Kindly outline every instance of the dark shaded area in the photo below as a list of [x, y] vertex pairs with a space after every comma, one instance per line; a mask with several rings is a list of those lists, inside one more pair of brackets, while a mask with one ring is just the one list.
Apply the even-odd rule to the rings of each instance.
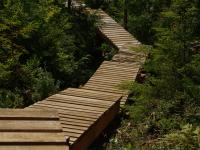
[[93, 143], [89, 148], [89, 150], [102, 150], [106, 149], [106, 143], [109, 143], [109, 140], [114, 136], [117, 134], [117, 129], [121, 126], [121, 122], [123, 115], [124, 117], [123, 113], [119, 113], [118, 116], [115, 117], [115, 118], [109, 125], [101, 134]]

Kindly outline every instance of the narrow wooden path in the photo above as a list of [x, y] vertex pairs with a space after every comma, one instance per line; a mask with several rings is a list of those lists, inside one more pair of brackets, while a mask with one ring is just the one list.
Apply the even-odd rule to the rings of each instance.
[[84, 150], [88, 148], [91, 143], [95, 140], [118, 113], [120, 109], [120, 101], [123, 106], [128, 96], [128, 92], [123, 90], [119, 90], [118, 85], [128, 80], [135, 80], [141, 65], [145, 60], [145, 56], [140, 52], [131, 50], [131, 49], [140, 45], [140, 43], [129, 33], [102, 10], [91, 10], [96, 12], [100, 19], [100, 24], [98, 28], [98, 31], [101, 37], [118, 49], [118, 53], [113, 57], [111, 61], [104, 61], [94, 74], [84, 86], [79, 88], [69, 88], [21, 110], [0, 110], [0, 150], [6, 149], [7, 150], [14, 150], [18, 149], [23, 150], [50, 150], [52, 149], [61, 150], [69, 148], [75, 150]]
[[28, 108], [25, 109], [32, 109], [37, 110], [35, 109], [50, 110], [48, 109], [54, 110], [58, 110], [59, 115], [62, 128], [65, 136], [70, 137], [70, 141], [71, 149], [78, 150], [83, 150], [88, 148], [88, 147], [101, 132], [115, 116], [119, 112], [121, 95], [111, 93], [101, 92], [90, 90], [86, 90], [69, 88], [44, 100], [36, 103]]

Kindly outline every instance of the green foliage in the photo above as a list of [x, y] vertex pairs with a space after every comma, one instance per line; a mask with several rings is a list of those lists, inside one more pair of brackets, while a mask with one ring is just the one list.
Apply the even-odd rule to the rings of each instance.
[[85, 0], [85, 3], [90, 7], [96, 9], [100, 7], [104, 2], [104, 0]]
[[95, 62], [91, 63], [95, 58], [93, 55], [93, 50], [96, 49], [95, 44], [95, 17], [75, 12], [69, 12], [63, 5], [64, 0], [40, 0], [36, 1], [32, 0], [4, 0], [0, 2], [0, 82], [0, 99], [1, 107], [22, 107], [27, 106], [52, 94], [61, 88], [65, 88], [69, 86], [77, 86], [86, 81], [88, 77], [92, 72], [91, 66]]
[[103, 56], [105, 60], [111, 60], [113, 56], [117, 53], [117, 50], [109, 45], [105, 43], [102, 43], [101, 47], [99, 49], [100, 52], [103, 53]]
[[[199, 50], [200, 36], [199, 32], [200, 20], [200, 5], [199, 1], [179, 0], [173, 0], [168, 3], [164, 1], [130, 1], [130, 20], [129, 22], [132, 27], [128, 29], [134, 29], [135, 34], [141, 41], [153, 43], [153, 49], [149, 52], [149, 57], [143, 67], [143, 71], [146, 75], [144, 83], [130, 83], [125, 86], [131, 93], [129, 104], [125, 107], [126, 111], [123, 124], [118, 130], [117, 136], [113, 137], [117, 143], [109, 142], [108, 147], [117, 147], [120, 149], [126, 149], [131, 146], [134, 149], [143, 149], [148, 150], [153, 149], [172, 149], [176, 150], [181, 149], [199, 149], [199, 129], [200, 121], [199, 117], [200, 109], [200, 99], [199, 95], [200, 91], [199, 72], [200, 59]], [[154, 31], [153, 36], [147, 31]], [[142, 33], [144, 30], [145, 34]]]
[[124, 0], [116, 0], [112, 1], [112, 0], [110, 1], [105, 1], [103, 5], [102, 4], [102, 9], [105, 9], [110, 16], [118, 22], [122, 24], [123, 22], [123, 11], [124, 7], [122, 7], [124, 4]]
[[170, 133], [164, 136], [166, 137], [162, 138], [161, 139], [158, 143], [157, 143], [151, 147], [151, 148], [155, 150], [160, 149], [181, 150], [192, 150], [199, 149], [200, 147], [200, 128], [198, 127], [194, 128], [192, 125], [188, 124], [184, 126], [183, 126], [181, 130], [174, 133]]
[[[170, 2], [171, 1], [165, 0], [134, 0], [132, 1], [127, 1], [128, 17], [128, 31], [132, 33], [137, 39], [145, 44], [153, 44], [155, 32], [153, 28], [155, 23], [159, 18], [160, 12], [169, 6]], [[114, 18], [123, 25], [123, 18], [125, 14], [124, 15], [125, 1], [123, 0], [113, 0], [115, 1], [110, 1], [104, 4], [103, 9], [104, 9]]]
[[14, 93], [8, 90], [5, 90], [1, 89], [0, 92], [0, 107], [3, 108], [11, 108], [22, 107], [23, 105], [23, 101], [22, 97], [18, 94], [17, 95], [17, 91], [16, 89], [16, 93]]

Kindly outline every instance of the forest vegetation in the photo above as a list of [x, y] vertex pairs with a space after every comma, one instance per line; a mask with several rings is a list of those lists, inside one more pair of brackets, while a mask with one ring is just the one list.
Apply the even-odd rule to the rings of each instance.
[[72, 11], [66, 8], [63, 0], [4, 0], [0, 2], [0, 107], [18, 108], [27, 106], [45, 98], [59, 90], [69, 87], [76, 87], [87, 81], [89, 77], [95, 70], [98, 65], [101, 61], [101, 43], [96, 35], [96, 17], [92, 15], [86, 14], [79, 12]]
[[113, 1], [101, 1], [98, 6], [93, 3], [88, 2], [91, 6], [100, 7], [108, 13], [120, 23], [140, 41], [144, 44], [148, 46], [149, 55], [141, 71], [145, 76], [143, 80], [139, 80], [135, 83], [133, 82], [122, 84], [121, 87], [130, 90], [129, 103], [124, 107], [121, 119], [121, 123], [114, 135], [99, 149], [126, 149], [131, 150], [135, 149], [148, 150], [196, 150], [200, 149], [200, 1], [196, 0], [115, 0]]
[[[144, 75], [143, 79], [136, 82], [124, 83], [121, 87], [129, 90], [130, 94], [128, 104], [123, 107], [120, 119], [120, 124], [117, 128], [116, 132], [103, 144], [94, 149], [121, 150], [125, 149], [130, 150], [136, 149], [147, 150], [200, 150], [200, 0], [85, 0], [87, 5], [94, 8], [102, 8], [118, 22], [122, 25], [140, 41], [146, 46], [149, 52], [148, 58], [143, 66], [141, 71]], [[77, 87], [85, 83], [103, 59], [111, 59], [114, 49], [107, 44], [102, 42], [96, 34], [96, 25], [97, 19], [95, 16], [79, 12], [73, 11], [65, 7], [63, 0], [0, 0], [0, 107], [7, 108], [14, 108], [25, 107], [45, 98], [59, 90], [69, 87]], [[102, 52], [109, 53], [105, 58], [101, 55]]]

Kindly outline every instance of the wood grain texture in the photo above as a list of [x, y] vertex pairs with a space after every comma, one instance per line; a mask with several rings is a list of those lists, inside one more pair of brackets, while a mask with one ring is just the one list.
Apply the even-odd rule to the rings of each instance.
[[[67, 137], [70, 137], [70, 144], [74, 145], [79, 145], [79, 140], [82, 136], [83, 135], [91, 130], [96, 123], [102, 116], [106, 116], [105, 112], [118, 103], [121, 98], [121, 94], [117, 94], [102, 92], [97, 92], [92, 90], [76, 89], [69, 89], [69, 92], [68, 90], [62, 91], [58, 94], [53, 95], [42, 101], [38, 102], [31, 106], [29, 106], [29, 109], [36, 110], [41, 109], [46, 110], [44, 109], [53, 110], [58, 110], [59, 115], [62, 128], [62, 129], [64, 133]], [[89, 138], [89, 143], [85, 143], [85, 146], [88, 147], [90, 143], [94, 140], [93, 138]], [[117, 110], [116, 113], [111, 116], [114, 117], [118, 112]], [[97, 129], [101, 131], [105, 128], [103, 128]], [[103, 99], [101, 95], [105, 94]]]
[[0, 112], [0, 150], [14, 150], [18, 149], [23, 150], [44, 150], [49, 149], [64, 150], [68, 149], [67, 142], [68, 138], [67, 136], [65, 137], [63, 130], [62, 130], [57, 111], [41, 110], [16, 109], [1, 109]]

